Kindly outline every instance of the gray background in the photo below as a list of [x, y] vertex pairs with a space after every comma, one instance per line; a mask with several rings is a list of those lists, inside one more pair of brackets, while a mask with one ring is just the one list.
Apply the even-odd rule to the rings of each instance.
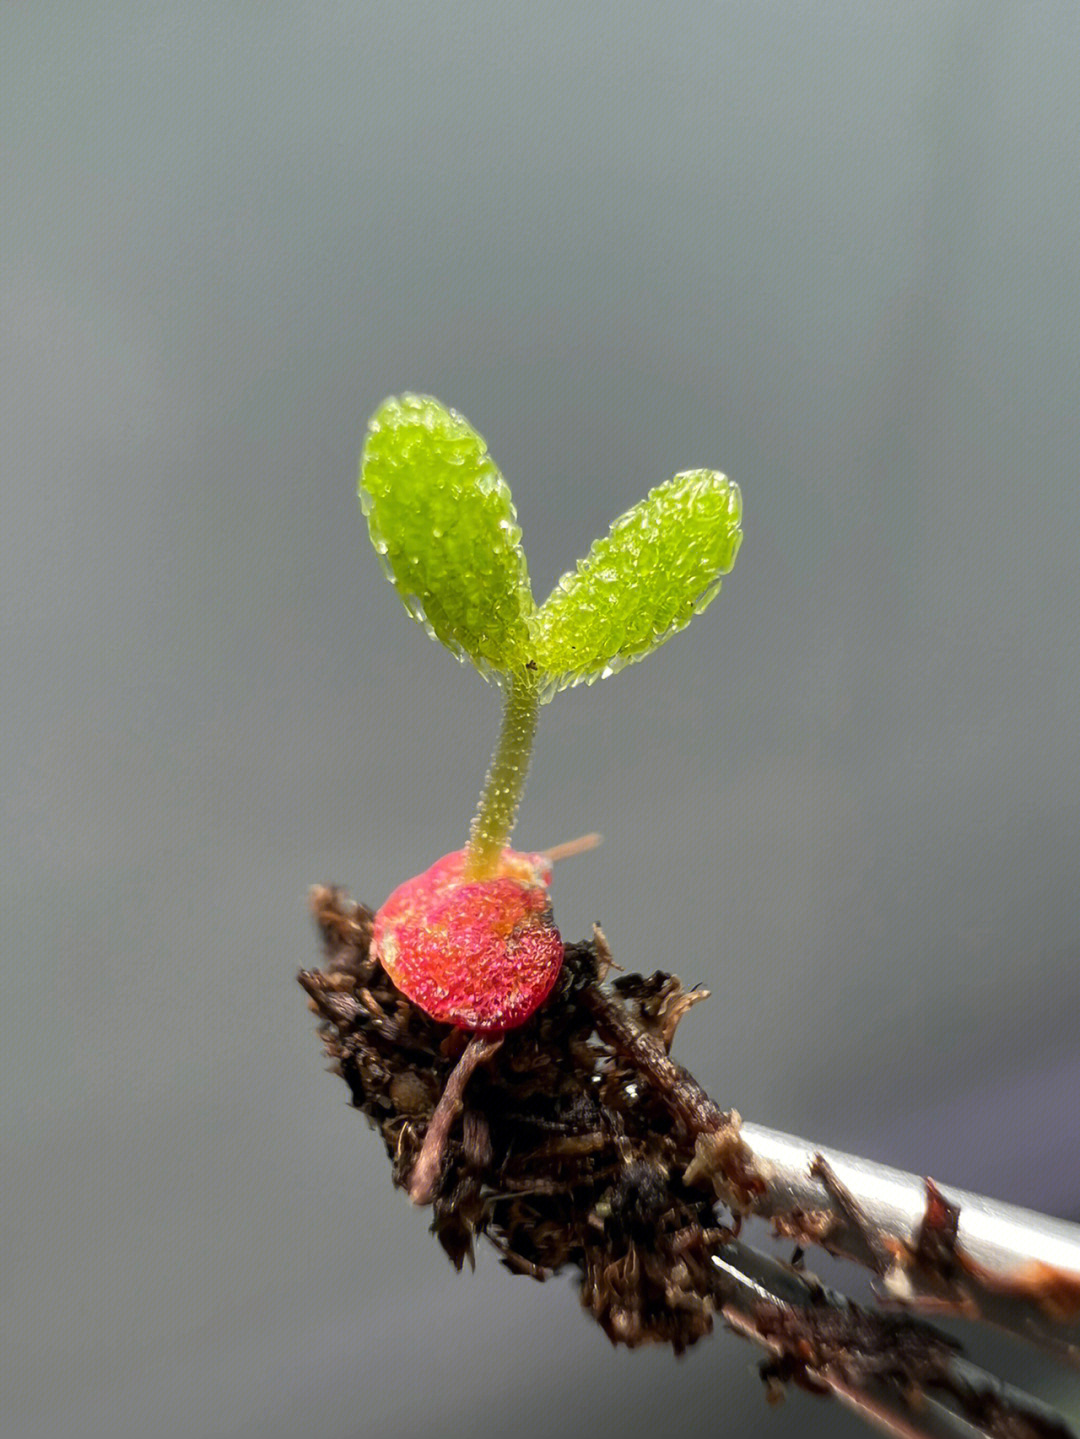
[[[354, 497], [365, 418], [386, 393], [414, 387], [459, 407], [485, 435], [514, 490], [538, 597], [618, 513], [675, 470], [712, 464], [743, 486], [746, 540], [736, 569], [710, 613], [645, 664], [546, 708], [517, 840], [538, 847], [596, 827], [607, 844], [557, 873], [556, 915], [571, 937], [601, 918], [618, 958], [633, 969], [667, 965], [715, 994], [685, 1022], [677, 1052], [720, 1099], [758, 1121], [1079, 1219], [1079, 622], [1080, 20], [1074, 4], [459, 4], [6, 5], [0, 13], [2, 213], [2, 932], [2, 1430], [23, 1436], [641, 1435], [856, 1433], [856, 1422], [802, 1396], [766, 1411], [746, 1345], [720, 1334], [686, 1358], [616, 1352], [579, 1310], [571, 1284], [511, 1278], [484, 1252], [475, 1275], [455, 1276], [323, 1063], [294, 973], [315, 958], [306, 887], [335, 879], [370, 901], [463, 840], [498, 724], [499, 696], [410, 625], [369, 550]], [[975, 1351], [1079, 1413], [1078, 1383], [983, 1342]]]

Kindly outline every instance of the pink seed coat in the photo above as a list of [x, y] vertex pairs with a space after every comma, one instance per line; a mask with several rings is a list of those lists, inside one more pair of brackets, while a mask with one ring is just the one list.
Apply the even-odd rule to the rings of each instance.
[[563, 944], [553, 922], [549, 894], [552, 866], [544, 855], [504, 850], [496, 875], [475, 881], [464, 877], [466, 851], [449, 853], [424, 873], [405, 882], [394, 891], [374, 917], [373, 951], [396, 986], [430, 1017], [474, 1032], [500, 1032], [521, 1025], [549, 995], [562, 966]]

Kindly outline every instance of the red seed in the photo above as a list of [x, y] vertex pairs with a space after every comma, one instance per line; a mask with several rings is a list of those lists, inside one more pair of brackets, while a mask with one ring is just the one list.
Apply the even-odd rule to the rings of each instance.
[[372, 948], [396, 986], [430, 1017], [475, 1032], [499, 1032], [521, 1025], [549, 995], [561, 969], [564, 947], [553, 922], [549, 894], [551, 863], [545, 855], [504, 850], [496, 875], [479, 880], [465, 879], [466, 851], [449, 853], [424, 873], [405, 882], [393, 892], [375, 916]]

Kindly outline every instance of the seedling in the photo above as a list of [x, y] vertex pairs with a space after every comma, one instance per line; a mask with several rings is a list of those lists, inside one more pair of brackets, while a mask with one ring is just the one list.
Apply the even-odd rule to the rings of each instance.
[[[523, 1023], [550, 994], [562, 965], [563, 947], [550, 906], [551, 864], [562, 852], [520, 853], [508, 844], [524, 786], [540, 707], [563, 688], [596, 681], [653, 651], [711, 602], [734, 561], [741, 541], [739, 488], [716, 471], [696, 470], [678, 474], [620, 517], [538, 608], [534, 603], [511, 494], [482, 440], [461, 415], [428, 397], [408, 394], [385, 401], [371, 420], [361, 463], [359, 494], [375, 550], [410, 614], [460, 659], [467, 658], [505, 693], [504, 723], [466, 846], [397, 888], [375, 915], [372, 950], [402, 993], [431, 1017], [479, 1035], [496, 1036]], [[475, 1044], [475, 1063], [487, 1051]]]

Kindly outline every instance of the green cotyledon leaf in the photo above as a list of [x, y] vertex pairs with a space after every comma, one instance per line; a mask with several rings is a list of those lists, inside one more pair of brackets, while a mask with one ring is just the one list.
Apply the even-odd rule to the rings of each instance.
[[595, 542], [588, 556], [563, 577], [530, 622], [534, 659], [545, 675], [544, 700], [559, 690], [583, 682], [589, 683], [645, 656], [682, 628], [712, 601], [720, 587], [720, 576], [731, 570], [741, 541], [741, 499], [738, 486], [716, 471], [692, 470], [675, 476], [614, 522], [608, 534]]
[[486, 444], [461, 415], [429, 397], [406, 394], [386, 400], [370, 421], [360, 469], [359, 496], [374, 547], [410, 614], [461, 659], [466, 656], [489, 678], [520, 670], [530, 657], [529, 621], [534, 608], [511, 492], [487, 452]]

